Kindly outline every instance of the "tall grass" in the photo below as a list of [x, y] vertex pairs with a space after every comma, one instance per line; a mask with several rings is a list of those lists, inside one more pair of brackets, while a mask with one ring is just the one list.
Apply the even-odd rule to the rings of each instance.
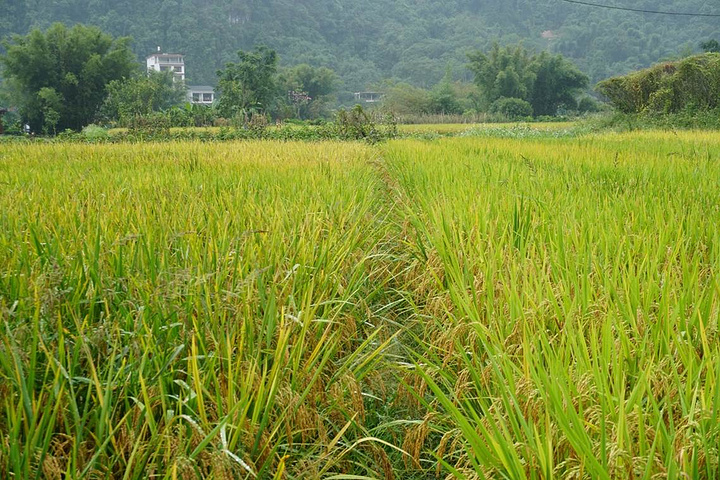
[[114, 145], [8, 144], [0, 153], [0, 478], [472, 478], [718, 478], [720, 434], [719, 298], [720, 136], [711, 132], [642, 132], [596, 135], [482, 135], [429, 141], [400, 140], [373, 147], [354, 143], [155, 143]]
[[415, 309], [417, 346], [408, 350], [408, 384], [413, 384], [427, 415], [422, 449], [416, 449], [419, 468], [432, 466], [461, 478], [717, 478], [720, 437], [720, 370], [718, 344], [719, 193], [718, 186], [720, 139], [716, 134], [641, 133], [570, 140], [526, 141], [475, 139], [422, 143], [393, 143], [386, 152], [392, 171], [403, 187], [407, 220], [416, 233], [410, 243], [416, 268], [406, 284]]
[[365, 379], [378, 373], [376, 366], [391, 336], [373, 310], [382, 288], [374, 272], [377, 241], [385, 236], [372, 168], [368, 164], [373, 152], [360, 145], [332, 144], [319, 145], [254, 143], [210, 147], [198, 144], [161, 145], [13, 147], [3, 150], [0, 179], [4, 186], [0, 201], [0, 303], [3, 327], [0, 336], [0, 477], [31, 478], [251, 478], [318, 477], [351, 471], [371, 475], [381, 470], [386, 453], [365, 438], [363, 400]]

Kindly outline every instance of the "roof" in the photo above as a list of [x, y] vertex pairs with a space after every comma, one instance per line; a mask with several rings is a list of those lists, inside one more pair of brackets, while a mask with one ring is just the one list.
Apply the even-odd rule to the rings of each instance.
[[158, 57], [184, 57], [184, 55], [179, 53], [175, 54], [163, 53], [159, 53], [155, 52], [155, 53], [150, 54], [145, 58]]
[[187, 88], [189, 92], [202, 93], [214, 93], [215, 89], [211, 86], [188, 86]]

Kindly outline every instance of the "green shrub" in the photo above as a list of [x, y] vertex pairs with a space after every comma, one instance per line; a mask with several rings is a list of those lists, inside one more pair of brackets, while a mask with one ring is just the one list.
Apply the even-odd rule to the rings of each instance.
[[347, 111], [343, 109], [338, 112], [335, 121], [335, 127], [337, 135], [340, 139], [349, 140], [362, 140], [371, 143], [376, 143], [383, 140], [397, 136], [397, 125], [393, 117], [388, 115], [377, 117], [366, 111], [360, 105], [356, 105], [352, 110]]
[[491, 113], [499, 113], [508, 117], [508, 119], [515, 120], [527, 117], [531, 117], [533, 114], [533, 109], [529, 102], [518, 98], [508, 98], [504, 97], [497, 100], [491, 105], [490, 110]]
[[657, 113], [661, 114], [678, 113], [686, 110], [690, 104], [698, 110], [709, 110], [720, 106], [720, 53], [707, 53], [686, 58], [677, 62], [663, 63], [647, 69], [624, 76], [611, 78], [598, 84], [597, 91], [606, 97], [617, 110], [623, 113]]
[[599, 112], [603, 106], [598, 101], [593, 98], [589, 96], [584, 96], [578, 101], [577, 110], [579, 114], [594, 113]]
[[103, 141], [109, 139], [109, 134], [107, 130], [97, 125], [91, 124], [83, 128], [82, 134], [85, 139], [89, 141]]

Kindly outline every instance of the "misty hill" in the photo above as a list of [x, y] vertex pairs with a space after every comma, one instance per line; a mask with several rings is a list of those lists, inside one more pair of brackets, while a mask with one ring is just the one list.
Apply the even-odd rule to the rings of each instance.
[[[46, 27], [53, 22], [94, 24], [116, 36], [133, 36], [135, 53], [141, 58], [161, 45], [164, 51], [185, 53], [188, 79], [192, 83], [215, 84], [215, 71], [226, 62], [236, 60], [235, 52], [262, 42], [280, 52], [282, 66], [304, 63], [334, 68], [343, 80], [345, 92], [362, 89], [375, 82], [391, 77], [425, 87], [440, 81], [449, 65], [458, 79], [472, 79], [465, 67], [467, 51], [478, 48], [487, 49], [493, 41], [512, 43], [523, 40], [527, 46], [561, 53], [571, 58], [595, 81], [647, 66], [661, 59], [696, 47], [703, 40], [720, 37], [719, 19], [629, 13], [570, 4], [557, 0], [295, 0], [0, 0], [0, 36], [26, 32], [34, 26]], [[719, 13], [704, 0], [597, 0], [608, 4], [669, 11]]]

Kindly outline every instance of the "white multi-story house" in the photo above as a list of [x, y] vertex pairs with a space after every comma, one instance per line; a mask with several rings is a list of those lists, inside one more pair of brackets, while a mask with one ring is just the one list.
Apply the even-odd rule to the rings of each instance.
[[[159, 46], [157, 53], [147, 56], [147, 71], [172, 72], [174, 76], [175, 81], [185, 83], [185, 69], [184, 56], [180, 54], [173, 54], [161, 53], [161, 49]], [[213, 87], [207, 86], [187, 86], [187, 101], [192, 104], [211, 105], [215, 102], [216, 96]]]
[[176, 81], [184, 82], [185, 78], [185, 71], [184, 56], [180, 54], [170, 54], [162, 53], [158, 46], [158, 52], [148, 56], [146, 60], [147, 64], [147, 70], [150, 71], [152, 70], [162, 72], [172, 72]]

